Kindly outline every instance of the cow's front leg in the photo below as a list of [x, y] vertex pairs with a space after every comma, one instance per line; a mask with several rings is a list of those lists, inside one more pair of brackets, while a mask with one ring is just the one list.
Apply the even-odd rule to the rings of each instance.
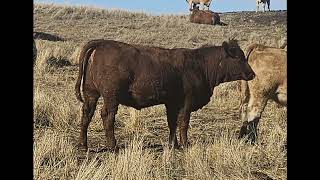
[[209, 11], [210, 9], [209, 10], [209, 5], [206, 5], [207, 10]]
[[179, 123], [180, 137], [180, 142], [183, 148], [187, 148], [188, 146], [187, 132], [189, 127], [190, 115], [191, 112], [190, 111], [182, 110], [179, 112], [178, 119]]
[[242, 138], [247, 137], [247, 141], [250, 141], [252, 144], [255, 143], [255, 142], [257, 138], [257, 127], [263, 111], [267, 103], [267, 98], [263, 97], [262, 95], [258, 93], [258, 95], [252, 94], [252, 96], [250, 98], [249, 102], [245, 116], [246, 120], [243, 124], [240, 130], [240, 133], [239, 138]]
[[205, 10], [205, 7], [204, 2], [200, 2], [200, 6], [202, 10]]
[[167, 119], [170, 133], [169, 136], [169, 145], [170, 147], [174, 147], [176, 150], [179, 146], [178, 145], [176, 133], [177, 124], [178, 108], [175, 106], [170, 105], [166, 105]]

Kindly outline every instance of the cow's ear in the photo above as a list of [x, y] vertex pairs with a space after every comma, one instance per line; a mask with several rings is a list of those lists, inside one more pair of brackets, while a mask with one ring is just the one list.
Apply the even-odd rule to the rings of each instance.
[[223, 49], [225, 50], [226, 54], [228, 54], [229, 47], [228, 43], [224, 41], [222, 44]]
[[224, 41], [222, 44], [222, 46], [227, 52], [229, 45], [228, 47], [228, 43]]

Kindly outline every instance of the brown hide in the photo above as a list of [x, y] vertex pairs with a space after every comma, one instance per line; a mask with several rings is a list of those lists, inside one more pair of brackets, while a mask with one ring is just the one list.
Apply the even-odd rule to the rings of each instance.
[[220, 25], [224, 26], [228, 24], [226, 24], [220, 21], [220, 17], [219, 14], [213, 12], [209, 10], [202, 10], [194, 9], [190, 15], [189, 20], [193, 23], [203, 24], [216, 25]]
[[[110, 40], [94, 40], [87, 43], [83, 48], [79, 58], [79, 76], [75, 87], [77, 99], [83, 102], [80, 139], [80, 147], [87, 147], [87, 129], [95, 109], [98, 98], [102, 96], [104, 101], [104, 105], [101, 111], [101, 115], [107, 139], [107, 147], [115, 147], [116, 142], [114, 136], [114, 119], [119, 104], [125, 105], [138, 109], [160, 104], [165, 104], [167, 111], [167, 115], [170, 131], [169, 142], [177, 147], [176, 135], [175, 132], [178, 121], [180, 124], [180, 138], [183, 146], [187, 146], [187, 130], [191, 112], [200, 109], [209, 102], [214, 88], [220, 83], [243, 79], [248, 81], [254, 77], [254, 73], [248, 64], [243, 52], [238, 45], [236, 41], [225, 42], [220, 46], [215, 46], [203, 47], [196, 49], [187, 49], [183, 48], [173, 49], [166, 49], [162, 48], [128, 44]], [[83, 99], [80, 92], [81, 83], [84, 97]]]

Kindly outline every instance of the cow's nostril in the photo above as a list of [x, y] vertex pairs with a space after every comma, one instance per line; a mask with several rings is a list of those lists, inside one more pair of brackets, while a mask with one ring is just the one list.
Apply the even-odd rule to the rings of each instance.
[[254, 73], [250, 76], [253, 78], [255, 78], [256, 75]]

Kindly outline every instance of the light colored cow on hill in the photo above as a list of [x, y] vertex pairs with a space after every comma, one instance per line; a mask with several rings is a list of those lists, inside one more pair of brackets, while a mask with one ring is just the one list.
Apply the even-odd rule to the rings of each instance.
[[263, 12], [265, 12], [265, 6], [267, 3], [269, 12], [270, 10], [270, 0], [256, 0], [256, 9], [257, 7], [256, 12], [260, 11], [259, 10], [259, 6], [262, 2], [263, 6]]
[[[249, 45], [247, 49], [246, 54], [248, 62], [254, 71], [256, 76], [253, 80], [249, 81], [241, 81], [241, 97], [240, 114], [243, 125], [240, 130], [240, 134], [239, 138], [242, 138], [248, 135], [248, 139], [252, 141], [250, 142], [255, 142], [257, 135], [257, 126], [268, 100], [271, 99], [283, 106], [287, 106], [287, 51], [283, 49], [268, 47], [254, 43]], [[286, 48], [286, 43], [282, 46]]]
[[190, 11], [195, 8], [196, 8], [196, 5], [199, 4], [204, 8], [201, 10], [205, 10], [204, 5], [208, 8], [206, 9], [209, 10], [209, 7], [212, 1], [213, 0], [186, 0], [189, 4], [189, 9]]

